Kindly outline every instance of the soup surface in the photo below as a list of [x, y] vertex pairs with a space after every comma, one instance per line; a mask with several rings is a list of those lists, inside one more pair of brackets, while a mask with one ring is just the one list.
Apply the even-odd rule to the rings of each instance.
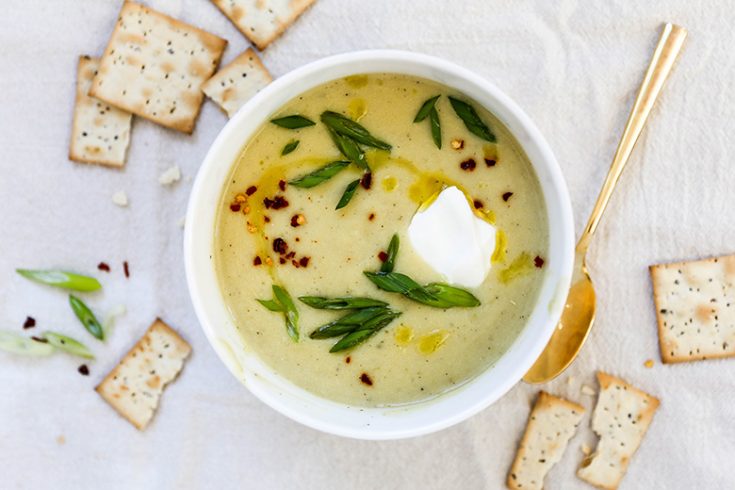
[[[491, 113], [455, 91], [432, 81], [396, 74], [371, 74], [338, 79], [312, 89], [287, 103], [273, 118], [300, 114], [316, 124], [292, 130], [267, 122], [244, 147], [223, 190], [215, 227], [215, 265], [221, 289], [236, 325], [248, 346], [273, 370], [312, 393], [349, 405], [376, 406], [408, 403], [438, 395], [476, 376], [501, 357], [522, 329], [534, 305], [543, 278], [548, 239], [546, 212], [538, 179], [518, 143]], [[468, 290], [481, 304], [448, 308], [430, 307], [397, 293], [381, 290], [362, 273], [380, 270], [393, 234], [401, 239], [394, 270], [422, 284], [447, 282], [413, 250], [406, 232], [412, 217], [448, 185], [460, 187], [472, 205], [472, 213], [497, 227], [496, 241], [490, 273], [479, 287]], [[330, 349], [341, 337], [314, 339], [309, 336], [316, 328], [357, 310], [316, 309], [296, 299], [301, 296], [368, 297], [386, 302], [399, 316], [356, 346], [331, 354]], [[319, 115], [331, 110], [358, 122], [373, 136], [393, 146], [389, 151], [358, 144], [371, 170], [370, 183], [354, 161], [315, 187], [303, 188], [287, 183], [335, 161], [346, 161]], [[256, 299], [273, 300], [272, 285], [280, 285], [292, 298], [298, 314], [298, 342], [287, 333], [285, 312], [268, 310]], [[469, 103], [494, 135], [495, 143], [472, 133], [450, 104], [449, 95]], [[431, 117], [414, 124], [414, 118], [425, 100], [440, 94], [435, 107], [441, 129], [441, 150], [437, 146], [431, 132]], [[348, 205], [335, 209], [350, 183], [362, 179]], [[271, 308], [282, 309], [277, 297]], [[297, 140], [296, 149], [282, 155]]]

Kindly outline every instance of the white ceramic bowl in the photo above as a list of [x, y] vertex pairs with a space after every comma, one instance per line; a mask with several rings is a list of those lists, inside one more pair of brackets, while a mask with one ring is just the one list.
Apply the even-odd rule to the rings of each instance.
[[[465, 69], [438, 58], [402, 51], [377, 50], [348, 53], [313, 62], [277, 79], [248, 102], [224, 127], [211, 147], [197, 175], [190, 198], [186, 220], [184, 251], [188, 286], [196, 313], [209, 341], [226, 366], [252, 393], [269, 406], [298, 422], [322, 431], [343, 436], [365, 439], [397, 439], [429, 433], [459, 423], [493, 403], [518, 382], [544, 348], [560, 315], [569, 285], [573, 259], [573, 222], [568, 192], [560, 170], [550, 148], [536, 127], [519, 107], [490, 82]], [[497, 363], [469, 382], [432, 400], [405, 406], [386, 408], [351, 407], [316, 396], [296, 386], [273, 371], [244, 346], [225, 305], [214, 271], [214, 226], [219, 198], [233, 163], [245, 144], [270, 115], [295, 96], [330, 80], [356, 74], [385, 72], [406, 74], [433, 80], [453, 88], [490, 110], [507, 126], [526, 152], [539, 178], [547, 206], [550, 237], [545, 278], [535, 307], [523, 331], [507, 352]]]

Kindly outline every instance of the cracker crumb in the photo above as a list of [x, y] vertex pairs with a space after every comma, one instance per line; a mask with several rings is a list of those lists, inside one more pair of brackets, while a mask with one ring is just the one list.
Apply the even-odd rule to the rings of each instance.
[[587, 385], [583, 385], [581, 388], [581, 392], [583, 395], [592, 396], [596, 395], [596, 393], [594, 389]]
[[569, 376], [566, 381], [567, 385], [570, 386], [573, 384], [574, 380], [574, 376]]
[[121, 190], [116, 192], [112, 195], [112, 202], [118, 206], [122, 207], [126, 207], [129, 203], [128, 198], [125, 192], [126, 191]]
[[453, 149], [458, 150], [463, 148], [464, 146], [464, 140], [458, 139], [456, 138], [451, 141], [451, 145]]
[[588, 456], [590, 453], [591, 455], [591, 448], [586, 444], [582, 444], [581, 449], [582, 453], [586, 456]]
[[173, 166], [164, 171], [159, 177], [158, 182], [163, 186], [168, 186], [172, 185], [177, 182], [181, 179], [181, 174], [180, 169], [177, 164]]
[[650, 369], [651, 368], [654, 366], [654, 361], [651, 359], [649, 359], [645, 361], [644, 364], [645, 367]]

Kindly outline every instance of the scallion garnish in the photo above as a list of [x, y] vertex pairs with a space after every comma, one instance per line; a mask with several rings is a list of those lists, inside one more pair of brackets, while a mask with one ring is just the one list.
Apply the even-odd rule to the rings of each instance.
[[314, 187], [330, 179], [349, 165], [351, 161], [334, 161], [310, 173], [289, 181], [289, 185], [302, 188], [309, 188]]
[[47, 356], [51, 354], [55, 351], [54, 347], [48, 343], [31, 339], [9, 331], [0, 331], [0, 350], [16, 354], [30, 356]]
[[96, 338], [100, 340], [104, 340], [104, 331], [101, 325], [89, 307], [80, 299], [73, 295], [69, 295], [69, 299], [70, 305], [75, 314], [87, 331], [88, 331]]
[[360, 309], [374, 307], [384, 307], [388, 305], [386, 302], [366, 297], [340, 297], [330, 298], [318, 296], [302, 296], [297, 299], [309, 306], [316, 309], [341, 310], [346, 309]]
[[270, 120], [272, 124], [288, 129], [298, 129], [315, 125], [315, 122], [303, 116], [299, 115], [290, 115]]
[[384, 150], [390, 150], [393, 146], [385, 142], [374, 137], [365, 127], [343, 115], [332, 111], [324, 111], [320, 117], [321, 121], [329, 128], [340, 135], [346, 136], [358, 143], [366, 146], [373, 147]]
[[70, 337], [54, 332], [44, 332], [41, 337], [49, 342], [49, 344], [70, 354], [88, 359], [94, 359], [95, 356], [92, 353], [84, 344]]
[[95, 278], [64, 271], [56, 270], [39, 270], [17, 269], [16, 272], [26, 278], [36, 282], [56, 287], [72, 290], [85, 292], [98, 290], [102, 287], [99, 282]]
[[457, 115], [464, 123], [468, 130], [477, 136], [489, 142], [496, 142], [496, 138], [471, 105], [459, 99], [449, 96], [449, 99], [452, 107]]
[[348, 184], [339, 201], [335, 209], [340, 209], [346, 206], [350, 201], [354, 195], [361, 180], [362, 179], [356, 179]]
[[298, 325], [299, 313], [290, 295], [285, 288], [273, 284], [272, 289], [275, 298], [271, 300], [256, 300], [270, 311], [279, 312], [283, 312], [287, 331], [290, 338], [296, 343], [299, 339], [299, 332]]
[[299, 146], [300, 142], [299, 140], [292, 140], [286, 144], [283, 148], [281, 152], [281, 156], [283, 156], [291, 153], [292, 152]]

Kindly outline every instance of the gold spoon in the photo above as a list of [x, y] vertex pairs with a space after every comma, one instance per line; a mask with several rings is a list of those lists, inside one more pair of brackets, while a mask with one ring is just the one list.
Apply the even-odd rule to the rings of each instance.
[[681, 49], [687, 34], [686, 29], [668, 22], [664, 27], [662, 34], [640, 88], [604, 184], [585, 228], [578, 242], [575, 252], [575, 263], [571, 286], [562, 316], [544, 351], [523, 378], [527, 383], [541, 383], [551, 380], [563, 372], [577, 356], [589, 333], [595, 317], [595, 295], [594, 288], [586, 267], [585, 258], [589, 243], [599, 223], [601, 217], [641, 132], [649, 114]]

